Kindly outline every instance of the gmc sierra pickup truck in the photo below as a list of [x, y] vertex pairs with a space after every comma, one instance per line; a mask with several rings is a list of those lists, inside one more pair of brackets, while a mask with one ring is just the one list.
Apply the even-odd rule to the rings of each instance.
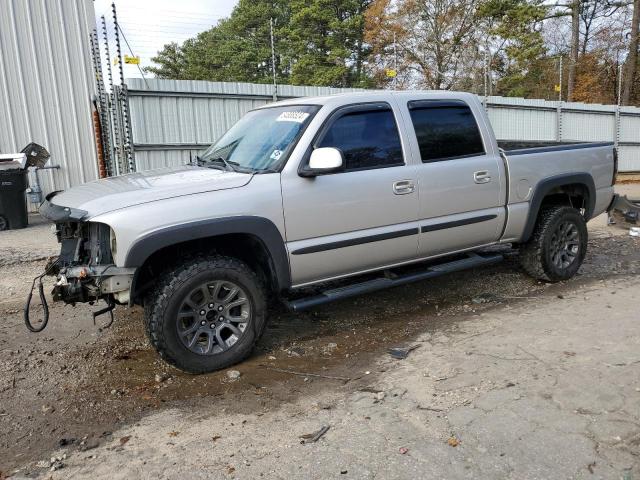
[[481, 102], [472, 94], [449, 92], [374, 92], [280, 101], [250, 111], [200, 157], [195, 164], [103, 179], [48, 196], [39, 211], [55, 223], [62, 253], [46, 272], [57, 277], [53, 299], [70, 303], [105, 300], [110, 310], [117, 304], [144, 305], [147, 336], [164, 360], [187, 372], [200, 373], [225, 368], [247, 357], [265, 328], [269, 300], [279, 300], [295, 311], [351, 296], [496, 262], [502, 258], [484, 247], [508, 243], [519, 249], [523, 269], [537, 279], [553, 282], [571, 278], [581, 266], [587, 250], [587, 221], [606, 210], [612, 201], [617, 155], [611, 143], [586, 143], [549, 145], [503, 144], [497, 142]]

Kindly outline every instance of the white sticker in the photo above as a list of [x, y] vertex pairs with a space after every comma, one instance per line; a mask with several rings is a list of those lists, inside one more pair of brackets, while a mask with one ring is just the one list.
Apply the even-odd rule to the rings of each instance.
[[282, 154], [283, 153], [281, 150], [275, 149], [270, 156], [271, 159], [278, 160]]
[[300, 111], [286, 111], [288, 112], [283, 112], [277, 117], [276, 121], [286, 121], [290, 122], [303, 123], [309, 115], [309, 113]]

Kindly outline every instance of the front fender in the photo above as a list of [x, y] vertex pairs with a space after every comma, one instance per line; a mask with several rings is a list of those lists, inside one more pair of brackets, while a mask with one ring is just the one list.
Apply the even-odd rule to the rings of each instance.
[[291, 285], [290, 271], [288, 257], [284, 241], [278, 229], [273, 222], [263, 217], [251, 216], [235, 216], [231, 217], [210, 219], [175, 225], [151, 232], [135, 241], [126, 254], [123, 267], [132, 268], [138, 268], [144, 265], [145, 261], [154, 253], [163, 248], [189, 241], [222, 235], [233, 234], [248, 234], [254, 236], [262, 242], [271, 256], [279, 289], [284, 290]]

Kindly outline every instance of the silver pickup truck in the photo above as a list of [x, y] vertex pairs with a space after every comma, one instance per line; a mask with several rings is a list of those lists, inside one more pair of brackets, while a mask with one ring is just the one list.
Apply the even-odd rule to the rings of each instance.
[[184, 371], [199, 373], [227, 367], [247, 357], [265, 328], [268, 300], [279, 300], [295, 311], [360, 294], [500, 261], [500, 254], [483, 252], [483, 247], [507, 243], [519, 248], [522, 267], [533, 277], [552, 282], [571, 278], [578, 271], [587, 251], [587, 221], [606, 210], [612, 201], [617, 155], [610, 143], [587, 143], [552, 145], [501, 144], [496, 140], [483, 107], [475, 95], [452, 92], [379, 92], [287, 100], [252, 110], [197, 159], [197, 164], [108, 178], [49, 195], [39, 211], [55, 223], [62, 253], [46, 270], [57, 277], [53, 298], [69, 303], [105, 300], [110, 311], [116, 304], [144, 305], [147, 336], [162, 358]]

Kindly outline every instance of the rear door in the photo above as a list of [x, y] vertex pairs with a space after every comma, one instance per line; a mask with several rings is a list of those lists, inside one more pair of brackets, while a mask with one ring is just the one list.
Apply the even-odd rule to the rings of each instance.
[[342, 171], [310, 178], [300, 177], [295, 170], [286, 169], [282, 176], [282, 194], [292, 278], [294, 286], [371, 270], [416, 258], [419, 232], [417, 221], [418, 201], [416, 171], [415, 166], [406, 164], [407, 154], [407, 138], [399, 131], [396, 113], [387, 102], [375, 102], [336, 108], [327, 118], [301, 163], [307, 162], [312, 148], [333, 147], [341, 150], [346, 165]]
[[[504, 222], [504, 167], [501, 159], [493, 144], [484, 141], [482, 131], [470, 104], [462, 100], [418, 100], [406, 102], [404, 106], [410, 120], [409, 129], [413, 132], [414, 151], [418, 153], [420, 162], [417, 168], [419, 195], [419, 215], [421, 232], [419, 242], [419, 257], [426, 257], [466, 249], [495, 242], [499, 238]], [[491, 132], [485, 127], [484, 138], [490, 138]]]

